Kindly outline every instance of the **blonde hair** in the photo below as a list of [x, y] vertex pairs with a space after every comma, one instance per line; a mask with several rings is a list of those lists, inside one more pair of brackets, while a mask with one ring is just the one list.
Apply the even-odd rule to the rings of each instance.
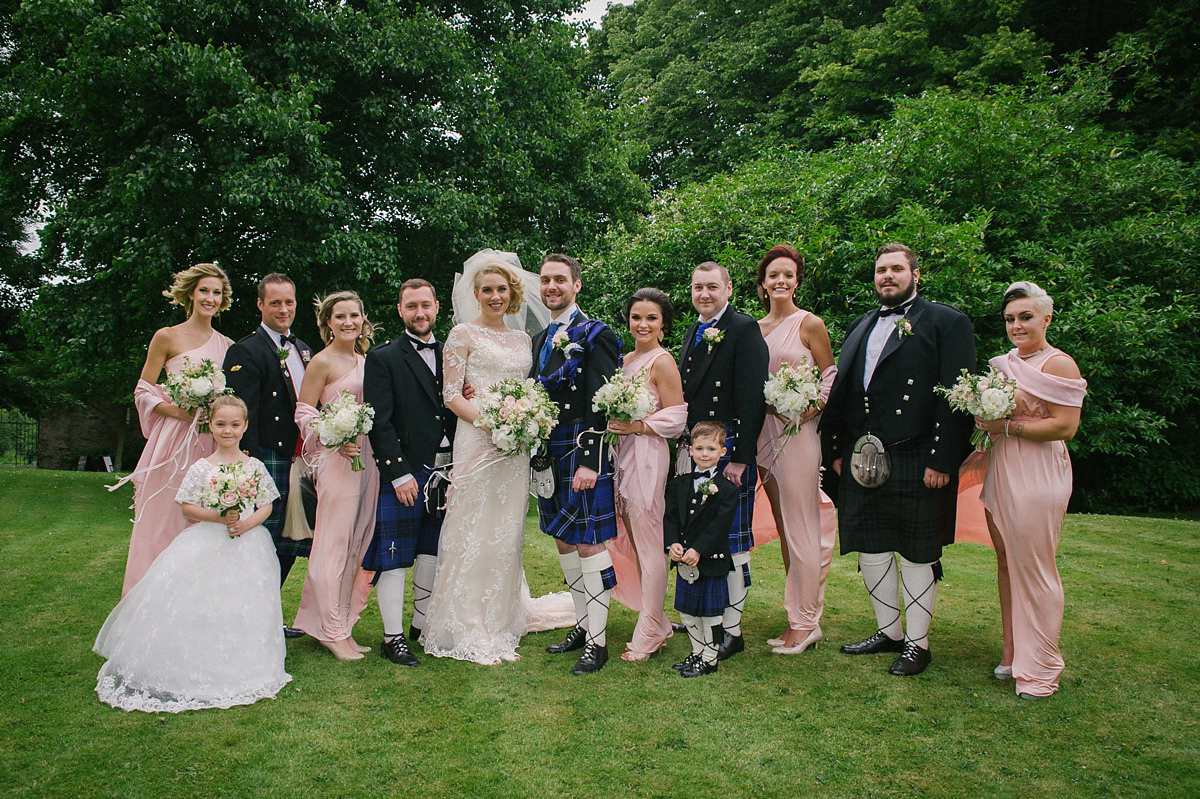
[[232, 287], [227, 275], [220, 267], [213, 263], [198, 263], [184, 270], [174, 274], [171, 286], [161, 294], [169, 299], [170, 303], [182, 306], [190, 318], [193, 310], [192, 295], [200, 281], [207, 277], [216, 278], [222, 281], [222, 301], [217, 313], [225, 311], [230, 307], [232, 299]]
[[374, 328], [367, 318], [362, 300], [356, 292], [348, 290], [333, 293], [321, 298], [316, 298], [314, 304], [318, 329], [323, 342], [327, 345], [333, 340], [334, 335], [330, 325], [330, 321], [336, 304], [345, 301], [352, 301], [357, 303], [362, 316], [362, 327], [359, 337], [355, 340], [354, 349], [360, 354], [365, 354], [370, 347], [373, 341]]
[[485, 265], [476, 272], [473, 278], [473, 288], [478, 292], [484, 274], [499, 274], [506, 280], [510, 291], [510, 301], [505, 313], [509, 315], [518, 313], [524, 300], [524, 287], [520, 278], [508, 265], [498, 262], [494, 262]]
[[1016, 299], [1029, 298], [1034, 301], [1034, 307], [1039, 313], [1049, 315], [1053, 313], [1053, 301], [1046, 291], [1036, 284], [1029, 281], [1018, 281], [1011, 284], [1006, 291], [1002, 299], [1001, 314], [1004, 314], [1008, 304]]
[[248, 408], [243, 400], [233, 394], [224, 394], [218, 396], [210, 403], [209, 410], [210, 417], [215, 414], [216, 410], [222, 407], [232, 407], [237, 408], [241, 412], [243, 420], [248, 421]]

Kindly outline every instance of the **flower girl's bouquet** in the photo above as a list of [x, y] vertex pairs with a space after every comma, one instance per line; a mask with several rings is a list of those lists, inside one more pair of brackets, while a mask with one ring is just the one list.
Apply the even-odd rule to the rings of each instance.
[[250, 465], [248, 460], [222, 464], [210, 474], [207, 482], [200, 491], [199, 502], [203, 507], [215, 509], [222, 515], [233, 509], [243, 512], [254, 507], [259, 493], [259, 472]]
[[[655, 405], [654, 400], [646, 386], [646, 370], [642, 369], [637, 374], [629, 376], [621, 372], [614, 373], [594, 394], [592, 410], [604, 413], [607, 419], [631, 422], [643, 420], [654, 411]], [[611, 445], [615, 445], [620, 437], [614, 433], [605, 433], [604, 440]]]
[[[226, 382], [223, 372], [212, 360], [205, 358], [196, 363], [185, 357], [181, 369], [175, 372], [169, 373], [163, 385], [166, 394], [178, 407], [188, 410], [207, 408], [216, 397], [227, 393]], [[198, 426], [198, 432], [205, 435], [210, 431], [207, 421], [202, 420]]]
[[[367, 433], [372, 429], [375, 411], [369, 403], [360, 403], [349, 390], [343, 390], [336, 398], [322, 407], [317, 418], [310, 423], [310, 429], [315, 431], [321, 444], [332, 449], [353, 441], [360, 435]], [[360, 456], [356, 455], [351, 460], [351, 471], [360, 471], [365, 467]]]
[[[1015, 383], [1006, 375], [992, 366], [987, 371], [979, 375], [972, 375], [964, 368], [952, 387], [936, 386], [934, 390], [946, 397], [952, 409], [986, 420], [1000, 419], [1009, 415], [1015, 408]], [[986, 431], [976, 429], [969, 440], [977, 449], [985, 450], [991, 446], [991, 437]]]
[[820, 392], [821, 379], [820, 370], [812, 364], [797, 367], [785, 362], [764, 384], [764, 393], [766, 402], [774, 406], [778, 414], [791, 420], [783, 431], [785, 435], [793, 435], [799, 431], [798, 417], [814, 407], [819, 407], [821, 401]]
[[477, 427], [485, 427], [491, 430], [491, 440], [503, 456], [511, 456], [527, 450], [536, 453], [548, 438], [558, 419], [559, 410], [545, 389], [534, 378], [502, 380], [480, 394], [480, 414], [473, 424]]

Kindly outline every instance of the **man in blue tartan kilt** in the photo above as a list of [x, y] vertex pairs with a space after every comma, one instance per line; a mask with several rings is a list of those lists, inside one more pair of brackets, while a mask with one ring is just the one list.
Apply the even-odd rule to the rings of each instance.
[[[258, 286], [257, 305], [261, 314], [261, 325], [253, 333], [237, 342], [227, 350], [223, 366], [227, 385], [248, 407], [248, 422], [241, 445], [247, 454], [259, 458], [265, 465], [280, 494], [264, 526], [271, 533], [280, 565], [281, 583], [285, 581], [297, 557], [309, 557], [311, 539], [296, 541], [283, 537], [292, 463], [298, 453], [299, 429], [294, 420], [296, 401], [313, 350], [290, 332], [296, 309], [295, 285], [285, 274], [272, 273], [263, 277]], [[301, 631], [284, 627], [289, 638], [304, 635]]]
[[699, 264], [693, 272], [691, 287], [692, 303], [700, 317], [684, 337], [679, 363], [688, 411], [689, 428], [701, 421], [720, 422], [727, 430], [726, 452], [717, 467], [739, 489], [738, 506], [728, 536], [734, 569], [728, 575], [729, 602], [723, 614], [719, 659], [724, 660], [744, 650], [741, 619], [750, 584], [750, 551], [753, 545], [752, 523], [754, 495], [758, 481], [756, 464], [757, 442], [765, 418], [766, 408], [763, 388], [769, 372], [769, 352], [757, 321], [731, 306], [732, 283], [728, 271], [714, 260]]
[[416, 277], [401, 285], [397, 308], [405, 329], [402, 335], [368, 352], [364, 369], [364, 398], [375, 410], [374, 426], [368, 435], [381, 478], [374, 535], [364, 557], [363, 568], [376, 573], [376, 594], [385, 631], [379, 654], [399, 665], [414, 666], [419, 664], [405, 636], [403, 620], [406, 568], [413, 567], [413, 615], [408, 636], [415, 640], [420, 636], [435, 574], [442, 519], [434, 489], [448, 465], [457, 419], [445, 409], [442, 392], [442, 343], [431, 334], [439, 307], [432, 284]]
[[584, 650], [571, 672], [576, 675], [599, 671], [607, 661], [606, 628], [612, 589], [617, 582], [605, 541], [616, 538], [616, 520], [612, 471], [601, 439], [607, 424], [605, 417], [591, 408], [594, 394], [618, 368], [619, 342], [609, 326], [586, 317], [574, 303], [582, 285], [580, 264], [569, 255], [555, 254], [545, 257], [540, 269], [540, 294], [551, 315], [551, 324], [533, 340], [533, 365], [531, 377], [536, 377], [559, 407], [559, 420], [547, 444], [556, 471], [554, 496], [538, 498], [540, 528], [555, 539], [565, 580], [575, 605], [577, 623], [564, 641], [546, 649], [553, 654]]
[[[942, 546], [954, 540], [958, 468], [968, 452], [972, 418], [952, 411], [946, 399], [934, 393], [935, 385], [951, 386], [962, 369], [975, 370], [974, 334], [969, 318], [953, 308], [925, 300], [916, 294], [920, 273], [916, 253], [900, 243], [881, 246], [875, 262], [874, 283], [880, 306], [850, 323], [838, 360], [838, 374], [820, 425], [839, 481], [837, 496], [841, 552], [859, 552], [859, 565], [876, 617], [877, 631], [866, 639], [842, 646], [843, 654], [900, 653], [888, 670], [895, 677], [922, 673], [931, 661], [929, 634], [937, 591]], [[885, 480], [869, 466], [879, 445], [885, 450], [891, 471]]]

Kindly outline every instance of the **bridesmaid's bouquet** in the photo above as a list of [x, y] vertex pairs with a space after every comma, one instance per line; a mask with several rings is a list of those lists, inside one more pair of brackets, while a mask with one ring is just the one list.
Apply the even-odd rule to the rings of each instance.
[[492, 442], [503, 456], [511, 456], [527, 450], [533, 452], [540, 450], [557, 422], [559, 410], [545, 389], [534, 379], [507, 378], [480, 393], [480, 414], [473, 424], [477, 427], [490, 429]]
[[[369, 403], [360, 403], [350, 391], [344, 389], [336, 398], [322, 406], [318, 417], [310, 422], [310, 429], [315, 431], [321, 444], [326, 447], [333, 449], [354, 441], [360, 435], [368, 433], [372, 429], [375, 411]], [[355, 454], [351, 462], [352, 471], [361, 471], [364, 467], [361, 457]]]
[[[976, 376], [963, 369], [952, 387], [935, 386], [934, 391], [946, 397], [952, 409], [986, 420], [1000, 419], [1009, 415], [1015, 408], [1015, 383], [1006, 375], [994, 367], [990, 367], [987, 371]], [[991, 436], [985, 431], [976, 429], [972, 434], [970, 441], [978, 450], [985, 450], [991, 446]]]
[[784, 361], [776, 372], [768, 378], [764, 385], [765, 401], [773, 406], [778, 414], [791, 420], [784, 428], [784, 435], [795, 435], [799, 430], [798, 417], [809, 410], [819, 406], [821, 401], [820, 392], [821, 379], [820, 370], [813, 364], [796, 367]]
[[[646, 368], [633, 375], [626, 375], [622, 372], [615, 372], [594, 394], [592, 410], [605, 413], [606, 418], [630, 422], [643, 420], [654, 411], [655, 402], [646, 386]], [[604, 439], [609, 445], [615, 445], [619, 439], [618, 434], [605, 432]]]
[[235, 509], [242, 512], [253, 508], [259, 493], [260, 474], [247, 460], [222, 464], [211, 474], [199, 494], [199, 504], [204, 507], [218, 510], [221, 515]]
[[[229, 392], [223, 372], [212, 360], [205, 358], [196, 363], [184, 356], [182, 367], [177, 371], [168, 374], [165, 381], [162, 385], [167, 396], [179, 407], [188, 410], [207, 408], [216, 397]], [[202, 434], [209, 434], [209, 427], [206, 420], [201, 420], [197, 431]]]

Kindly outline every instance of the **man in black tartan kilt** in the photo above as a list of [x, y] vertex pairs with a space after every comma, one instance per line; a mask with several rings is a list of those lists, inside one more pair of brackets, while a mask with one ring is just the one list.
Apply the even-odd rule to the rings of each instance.
[[685, 400], [688, 404], [688, 427], [702, 421], [720, 422], [727, 430], [726, 451], [717, 468], [739, 488], [738, 505], [728, 534], [734, 569], [728, 575], [729, 602], [723, 614], [719, 658], [723, 661], [744, 650], [741, 620], [750, 585], [750, 552], [753, 546], [752, 522], [754, 497], [758, 480], [756, 460], [758, 439], [767, 412], [763, 388], [769, 372], [769, 351], [756, 320], [731, 306], [732, 282], [727, 269], [712, 260], [698, 265], [692, 273], [691, 297], [700, 319], [685, 334], [679, 361]]
[[572, 256], [552, 253], [545, 258], [540, 269], [540, 294], [551, 315], [551, 324], [532, 341], [533, 365], [530, 377], [536, 377], [559, 407], [559, 420], [547, 443], [557, 473], [554, 496], [538, 500], [540, 529], [555, 538], [565, 579], [575, 606], [577, 623], [564, 641], [546, 649], [553, 654], [584, 650], [571, 672], [576, 675], [599, 671], [607, 661], [606, 628], [612, 589], [617, 582], [605, 541], [616, 538], [616, 519], [611, 465], [605, 455], [602, 436], [607, 424], [603, 414], [592, 410], [593, 395], [618, 368], [619, 343], [613, 331], [600, 321], [588, 319], [576, 306], [575, 299], [582, 286], [580, 265]]
[[374, 426], [368, 435], [381, 478], [374, 535], [364, 557], [363, 569], [375, 572], [376, 594], [384, 627], [380, 655], [399, 665], [414, 666], [419, 664], [405, 637], [403, 619], [406, 570], [412, 566], [413, 614], [409, 635], [414, 640], [420, 636], [436, 570], [442, 520], [441, 512], [426, 507], [426, 490], [440, 459], [448, 466], [457, 419], [445, 409], [442, 391], [442, 343], [431, 334], [439, 307], [432, 284], [418, 277], [401, 284], [397, 308], [405, 329], [400, 336], [367, 352], [364, 370], [364, 398], [375, 410]]
[[[245, 453], [261, 459], [281, 494], [264, 526], [271, 533], [280, 565], [281, 583], [285, 581], [297, 557], [309, 557], [312, 539], [297, 541], [283, 537], [292, 463], [298, 453], [299, 430], [294, 420], [296, 401], [313, 350], [290, 332], [296, 308], [295, 286], [289, 277], [280, 273], [270, 273], [259, 282], [257, 305], [261, 314], [261, 325], [251, 334], [232, 345], [226, 352], [223, 368], [227, 385], [248, 407], [248, 425], [241, 441]], [[304, 635], [301, 631], [284, 627], [289, 638]]]
[[[897, 677], [921, 673], [931, 661], [929, 638], [943, 545], [954, 542], [958, 468], [968, 452], [972, 418], [952, 411], [946, 399], [934, 392], [935, 385], [951, 386], [962, 369], [975, 370], [974, 334], [969, 318], [951, 307], [926, 301], [916, 294], [920, 273], [916, 255], [905, 245], [894, 243], [879, 248], [873, 280], [881, 307], [862, 315], [850, 324], [838, 360], [838, 374], [820, 424], [839, 479], [838, 512], [841, 553], [858, 552], [860, 569], [876, 615], [878, 630], [868, 638], [840, 648], [846, 654], [900, 653], [888, 671]], [[890, 477], [879, 487], [864, 487], [852, 473], [851, 463], [856, 442], [869, 433], [881, 441], [890, 461]], [[901, 622], [900, 587], [903, 591], [904, 618]]]

